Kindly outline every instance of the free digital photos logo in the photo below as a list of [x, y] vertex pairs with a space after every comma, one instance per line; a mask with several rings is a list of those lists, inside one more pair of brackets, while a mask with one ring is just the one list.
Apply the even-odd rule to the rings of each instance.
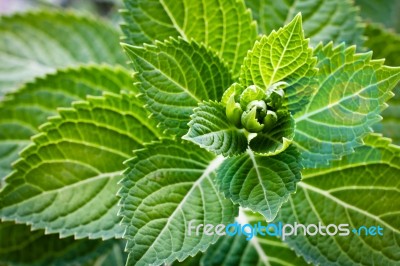
[[236, 222], [227, 225], [223, 224], [214, 225], [212, 224], [205, 224], [200, 223], [196, 224], [196, 220], [190, 220], [188, 226], [187, 231], [189, 236], [198, 236], [202, 234], [209, 236], [216, 234], [220, 236], [226, 235], [231, 236], [242, 235], [246, 236], [246, 240], [250, 240], [256, 236], [279, 236], [284, 240], [289, 237], [298, 235], [311, 236], [319, 235], [324, 236], [347, 236], [351, 233], [361, 236], [383, 236], [384, 229], [380, 226], [361, 226], [357, 228], [351, 228], [349, 224], [338, 224], [340, 225], [330, 224], [325, 226], [320, 222], [317, 224], [310, 224], [306, 225], [296, 222], [293, 224], [283, 224], [282, 222], [274, 223], [269, 223], [264, 225], [260, 222], [253, 224], [248, 224], [250, 223], [243, 224]]

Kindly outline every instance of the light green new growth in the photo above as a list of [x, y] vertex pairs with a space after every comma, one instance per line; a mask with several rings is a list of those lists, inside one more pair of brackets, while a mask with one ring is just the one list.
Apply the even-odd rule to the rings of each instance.
[[257, 41], [254, 46], [245, 59], [240, 74], [240, 84], [245, 87], [252, 85], [256, 85], [265, 90], [279, 82], [284, 82], [288, 84], [284, 89], [287, 99], [287, 103], [289, 110], [293, 113], [299, 111], [308, 101], [315, 91], [316, 87], [312, 79], [317, 71], [314, 67], [317, 59], [313, 57], [312, 50], [309, 46], [309, 42], [304, 36], [302, 25], [302, 18], [299, 13], [290, 23], [277, 31], [274, 31], [267, 36], [263, 36], [260, 41]]

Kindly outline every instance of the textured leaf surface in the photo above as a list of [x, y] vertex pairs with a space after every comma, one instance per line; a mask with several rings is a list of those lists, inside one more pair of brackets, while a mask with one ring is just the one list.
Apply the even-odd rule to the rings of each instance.
[[[124, 265], [121, 245], [122, 240], [110, 240], [106, 241], [92, 240], [76, 240], [71, 237], [63, 239], [59, 239], [58, 235], [45, 235], [42, 230], [35, 231], [31, 231], [29, 227], [25, 225], [18, 225], [11, 222], [0, 223], [0, 239], [5, 240], [0, 242], [0, 264], [9, 265], [35, 265], [39, 266], [44, 265], [93, 265], [94, 262], [99, 263], [95, 265], [108, 265], [104, 263], [110, 261], [117, 262], [112, 265], [120, 266]], [[121, 260], [118, 262], [116, 256], [120, 256]]]
[[244, 207], [251, 209], [252, 211], [261, 213], [268, 221], [272, 221], [276, 216], [283, 203], [286, 202], [290, 194], [296, 191], [296, 183], [300, 181], [301, 177], [299, 160], [300, 156], [295, 148], [291, 146], [283, 152], [274, 156], [267, 156], [255, 155], [252, 151], [248, 150], [246, 154], [226, 159], [218, 171], [218, 175], [216, 181], [220, 190], [228, 198]]
[[[308, 265], [302, 258], [297, 256], [295, 252], [290, 249], [287, 244], [274, 237], [266, 236], [260, 236], [254, 237], [249, 241], [246, 240], [246, 236], [242, 235], [242, 236], [237, 235], [233, 237], [229, 236], [222, 237], [203, 254], [198, 255], [194, 258], [190, 258], [181, 263], [175, 263], [172, 265], [177, 266], [190, 265], [195, 266], [199, 265], [204, 266], [255, 266], [253, 265], [262, 266], [280, 265], [289, 266], [299, 266]], [[240, 211], [239, 217], [236, 221], [242, 224], [258, 224], [259, 221], [265, 226], [265, 222], [262, 216], [248, 212]]]
[[87, 95], [99, 96], [105, 91], [116, 93], [123, 91], [131, 91], [138, 94], [137, 88], [132, 85], [131, 73], [120, 68], [101, 66], [85, 66], [59, 71], [44, 78], [40, 78], [31, 83], [26, 84], [16, 92], [6, 95], [4, 101], [0, 103], [0, 180], [12, 171], [11, 165], [18, 157], [18, 153], [30, 143], [30, 137], [39, 133], [38, 127], [45, 122], [47, 117], [57, 114], [55, 108], [62, 107], [69, 107], [71, 102], [85, 99]]
[[256, 24], [252, 22], [251, 14], [246, 8], [242, 0], [202, 0], [198, 1], [186, 0], [182, 1], [168, 0], [125, 0], [126, 10], [122, 13], [126, 23], [122, 27], [126, 37], [123, 41], [135, 45], [141, 45], [144, 43], [151, 43], [156, 40], [163, 41], [171, 37], [176, 38], [180, 36], [187, 41], [194, 39], [199, 43], [203, 43], [214, 51], [225, 60], [233, 71], [234, 77], [238, 74], [243, 60], [247, 52], [252, 46], [257, 36]]
[[148, 107], [153, 114], [153, 117], [160, 123], [160, 127], [168, 134], [172, 134], [181, 136], [187, 133], [190, 116], [199, 102], [206, 100], [220, 100], [225, 89], [229, 87], [232, 82], [230, 73], [224, 64], [220, 62], [219, 58], [212, 54], [205, 48], [193, 42], [189, 43], [181, 39], [177, 40], [171, 39], [162, 43], [157, 41], [156, 46], [145, 45], [145, 48], [127, 45], [123, 46], [132, 60], [135, 70], [138, 72], [137, 79], [141, 84], [139, 87], [143, 93]]
[[238, 129], [228, 121], [225, 112], [225, 108], [222, 104], [214, 102], [206, 102], [201, 104], [196, 108], [194, 109], [194, 113], [191, 117], [192, 119], [189, 124], [189, 132], [182, 137], [185, 139], [191, 141], [201, 147], [218, 154], [222, 154], [225, 156], [232, 156], [244, 153], [248, 146], [247, 138], [243, 130]]
[[[366, 35], [368, 38], [365, 44], [369, 49], [373, 50], [373, 56], [376, 58], [385, 58], [385, 64], [392, 66], [400, 66], [400, 36], [392, 31], [387, 30], [380, 26], [375, 24], [369, 24], [366, 29]], [[398, 84], [394, 90], [395, 95], [388, 103], [388, 108], [382, 112], [383, 120], [374, 126], [375, 131], [383, 133], [386, 137], [390, 137], [395, 144], [400, 144], [400, 87]]]
[[296, 130], [294, 139], [304, 158], [303, 162], [305, 166], [313, 167], [317, 165], [325, 164], [330, 160], [352, 152], [354, 147], [361, 145], [361, 139], [371, 130], [371, 126], [380, 120], [379, 114], [386, 106], [385, 102], [392, 96], [391, 90], [400, 79], [400, 68], [396, 68], [384, 66], [382, 60], [371, 60], [371, 53], [355, 54], [355, 46], [347, 48], [342, 45], [335, 47], [330, 44], [325, 46], [320, 46], [314, 51], [319, 61], [317, 65], [319, 71], [316, 77], [319, 84], [319, 89], [305, 109], [295, 115]]
[[400, 196], [400, 148], [389, 144], [389, 140], [372, 135], [365, 139], [366, 145], [356, 149], [354, 153], [345, 157], [340, 161], [333, 162], [331, 167], [323, 169], [310, 169], [303, 172], [303, 180], [298, 185], [297, 193], [291, 197], [290, 201], [282, 206], [279, 219], [286, 223], [318, 224], [320, 222], [325, 225], [332, 224], [349, 224], [349, 230], [363, 226], [383, 226], [383, 236], [359, 236], [352, 232], [347, 236], [321, 236], [305, 237], [301, 234], [287, 238], [287, 243], [308, 261], [316, 264], [325, 265], [397, 265], [400, 258], [400, 241], [399, 220], [400, 204], [398, 200]]
[[237, 213], [237, 208], [228, 200], [218, 193], [213, 181], [216, 169], [223, 161], [222, 157], [215, 157], [210, 153], [189, 142], [179, 143], [175, 141], [165, 141], [147, 146], [146, 149], [136, 152], [136, 157], [128, 162], [129, 170], [125, 173], [125, 177], [122, 182], [123, 187], [120, 192], [123, 218], [123, 224], [128, 226], [124, 237], [128, 240], [127, 250], [129, 250], [128, 265], [142, 265], [170, 263], [177, 259], [181, 261], [190, 255], [193, 256], [200, 251], [204, 251], [213, 243], [217, 241], [218, 235], [209, 236], [202, 233], [196, 236], [194, 230], [189, 236], [188, 227], [188, 222], [195, 219], [194, 225], [201, 224], [216, 224], [232, 222]]
[[312, 54], [312, 50], [308, 45], [308, 40], [304, 39], [301, 14], [299, 14], [287, 25], [276, 32], [274, 31], [268, 36], [263, 36], [260, 41], [257, 41], [252, 50], [248, 54], [243, 64], [240, 75], [240, 83], [245, 87], [252, 85], [256, 85], [264, 89], [268, 89], [271, 85], [280, 81], [285, 81], [289, 86], [284, 90], [288, 99], [289, 111], [294, 112], [299, 110], [306, 104], [316, 88], [313, 83], [312, 79], [316, 72], [314, 68], [316, 61]]
[[266, 132], [262, 132], [252, 139], [249, 144], [250, 148], [255, 152], [261, 154], [269, 155], [273, 155], [278, 154], [286, 149], [292, 142], [294, 136], [295, 128], [295, 124], [293, 119], [291, 115], [286, 115], [280, 118], [275, 126], [270, 130]]
[[43, 132], [33, 138], [35, 144], [30, 146], [21, 153], [21, 159], [14, 165], [15, 171], [6, 178], [6, 185], [0, 194], [0, 217], [4, 220], [12, 220], [29, 224], [34, 228], [46, 229], [47, 233], [58, 233], [62, 236], [74, 235], [78, 238], [88, 237], [93, 238], [108, 238], [121, 236], [123, 227], [119, 225], [119, 219], [117, 215], [117, 183], [121, 178], [121, 172], [124, 168], [123, 161], [131, 157], [133, 149], [141, 148], [143, 143], [156, 139], [158, 134], [152, 121], [147, 119], [147, 113], [141, 108], [143, 103], [132, 96], [126, 95], [106, 94], [105, 97], [90, 97], [88, 102], [74, 102], [74, 108], [65, 108], [60, 111], [60, 117], [55, 117], [42, 127]]
[[311, 44], [314, 46], [318, 45], [321, 41], [326, 44], [332, 40], [336, 45], [344, 42], [348, 44], [353, 44], [360, 45], [363, 41], [363, 26], [360, 21], [357, 10], [353, 5], [351, 1], [345, 0], [287, 0], [283, 1], [267, 0], [245, 0], [248, 7], [251, 8], [254, 19], [258, 21], [258, 29], [261, 34], [268, 34], [273, 30], [278, 28], [292, 20], [297, 13], [301, 12], [303, 16], [304, 30], [307, 37], [311, 39]]
[[124, 65], [126, 60], [119, 46], [119, 33], [110, 25], [86, 15], [77, 15], [72, 13], [48, 12], [40, 12], [21, 14], [0, 18], [0, 74], [0, 97], [7, 92], [15, 89], [25, 82], [31, 80], [35, 77], [54, 72], [56, 68], [64, 67], [84, 63], [104, 63]]

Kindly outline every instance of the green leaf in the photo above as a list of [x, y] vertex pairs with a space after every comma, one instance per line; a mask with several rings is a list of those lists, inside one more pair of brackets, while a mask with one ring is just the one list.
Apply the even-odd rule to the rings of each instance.
[[306, 36], [311, 38], [311, 45], [316, 46], [321, 42], [326, 43], [333, 41], [336, 45], [342, 43], [361, 45], [363, 42], [363, 25], [359, 17], [357, 8], [353, 6], [352, 2], [347, 0], [318, 0], [314, 1], [304, 0], [287, 0], [283, 1], [265, 0], [245, 0], [246, 4], [252, 11], [253, 16], [258, 23], [259, 34], [269, 34], [272, 30], [276, 29], [289, 22], [294, 18], [297, 13], [301, 12], [303, 16], [304, 25], [303, 25]]
[[252, 211], [261, 213], [268, 221], [272, 221], [276, 216], [283, 203], [286, 202], [290, 194], [296, 191], [296, 183], [300, 181], [301, 177], [301, 169], [299, 160], [300, 156], [295, 147], [291, 146], [283, 152], [274, 156], [263, 156], [254, 154], [250, 149], [246, 154], [226, 159], [220, 167], [216, 180], [219, 190], [223, 192], [225, 196], [241, 206], [251, 209]]
[[14, 164], [15, 171], [6, 178], [6, 185], [0, 193], [0, 216], [3, 221], [13, 220], [22, 223], [32, 224], [32, 229], [46, 229], [46, 233], [59, 233], [62, 237], [73, 235], [78, 238], [105, 238], [120, 237], [124, 228], [119, 225], [119, 219], [117, 215], [117, 205], [118, 199], [115, 195], [118, 189], [117, 183], [121, 178], [121, 174], [124, 167], [122, 162], [131, 157], [131, 150], [141, 148], [143, 143], [156, 139], [159, 135], [151, 121], [147, 119], [147, 113], [142, 107], [142, 103], [133, 96], [126, 94], [119, 95], [108, 93], [103, 97], [88, 97], [88, 101], [75, 102], [72, 108], [59, 109], [60, 117], [54, 117], [47, 123], [42, 126], [42, 132], [33, 138], [34, 144], [25, 149], [21, 154], [21, 159]]
[[111, 25], [86, 15], [78, 15], [71, 12], [43, 11], [21, 14], [0, 18], [0, 60], [0, 97], [7, 92], [15, 89], [27, 81], [31, 81], [35, 77], [54, 72], [57, 68], [75, 65], [83, 63], [104, 63], [125, 65], [125, 58], [120, 48], [118, 40], [119, 33]]
[[[310, 237], [306, 237], [301, 233], [286, 238], [287, 243], [308, 261], [320, 265], [364, 265], [368, 264], [381, 265], [397, 265], [400, 258], [399, 204], [400, 190], [400, 147], [391, 145], [388, 139], [381, 138], [375, 135], [370, 135], [364, 140], [366, 145], [358, 148], [351, 155], [345, 156], [339, 161], [335, 161], [329, 168], [319, 169], [309, 169], [303, 172], [303, 180], [298, 185], [298, 191], [287, 204], [283, 205], [278, 219], [286, 223], [316, 224], [320, 221], [323, 225], [334, 224], [348, 224], [349, 236], [324, 236], [318, 235]], [[383, 229], [383, 236], [365, 236], [364, 230], [361, 236], [351, 232], [354, 228], [374, 226], [380, 225]]]
[[211, 244], [216, 242], [219, 237], [215, 234], [211, 236], [201, 233], [196, 237], [194, 230], [189, 236], [188, 223], [193, 220], [198, 223], [209, 224], [231, 223], [237, 214], [237, 208], [228, 200], [219, 194], [214, 184], [215, 170], [223, 162], [223, 157], [214, 158], [212, 154], [189, 142], [181, 143], [169, 140], [165, 140], [161, 142], [149, 145], [145, 149], [137, 151], [134, 158], [128, 162], [129, 169], [125, 174], [120, 193], [122, 197], [120, 214], [124, 216], [122, 223], [128, 227], [124, 236], [128, 240], [127, 249], [129, 253], [127, 265], [158, 265], [164, 263], [170, 264], [177, 259], [181, 261], [189, 256], [193, 256], [200, 251], [205, 251]]
[[199, 146], [217, 154], [222, 154], [225, 156], [232, 156], [244, 153], [248, 146], [246, 134], [243, 129], [238, 129], [232, 124], [228, 122], [225, 112], [225, 108], [222, 104], [214, 102], [204, 102], [194, 109], [194, 113], [191, 117], [192, 119], [189, 124], [190, 129], [188, 133], [181, 138], [191, 141]]
[[170, 39], [162, 43], [156, 41], [156, 46], [150, 45], [143, 47], [124, 45], [125, 50], [132, 60], [135, 70], [138, 72], [137, 79], [140, 83], [139, 87], [142, 91], [148, 107], [153, 114], [152, 118], [158, 121], [160, 127], [164, 130], [166, 134], [181, 136], [187, 133], [188, 127], [187, 125], [194, 108], [201, 102], [207, 100], [212, 100], [219, 101], [223, 93], [232, 83], [231, 75], [225, 65], [212, 53], [202, 46], [193, 41], [189, 43], [181, 39], [178, 40]]
[[[223, 236], [203, 254], [198, 255], [194, 258], [190, 258], [181, 263], [174, 263], [173, 266], [193, 265], [194, 266], [200, 265], [205, 266], [234, 266], [238, 265], [243, 266], [264, 265], [268, 266], [272, 265], [293, 266], [299, 266], [308, 265], [302, 258], [297, 256], [284, 242], [275, 237], [262, 236], [258, 235], [253, 237], [250, 241], [246, 240], [246, 235], [235, 235], [234, 237], [228, 236]], [[264, 226], [266, 226], [265, 222], [262, 216], [241, 210], [236, 221], [242, 225], [247, 224], [251, 224], [252, 225], [260, 223]]]
[[293, 119], [291, 115], [285, 112], [278, 112], [278, 118], [277, 123], [274, 127], [267, 131], [258, 133], [255, 137], [251, 139], [249, 145], [252, 150], [257, 153], [267, 155], [273, 155], [278, 154], [283, 151], [287, 149], [292, 142], [294, 136], [295, 130], [295, 124]]
[[386, 106], [385, 102], [392, 96], [391, 90], [400, 79], [400, 68], [388, 67], [383, 65], [383, 60], [371, 60], [371, 53], [355, 54], [355, 46], [345, 48], [344, 44], [336, 47], [331, 44], [324, 46], [320, 46], [314, 51], [319, 60], [318, 65], [319, 71], [316, 77], [319, 85], [319, 89], [305, 109], [295, 115], [296, 127], [294, 140], [301, 151], [304, 159], [303, 164], [308, 167], [313, 167], [324, 164], [333, 159], [338, 159], [342, 156], [352, 152], [354, 148], [362, 144], [362, 138], [371, 130], [371, 126], [380, 120], [379, 114]]
[[[365, 44], [370, 49], [374, 51], [373, 57], [378, 58], [385, 58], [385, 63], [391, 66], [400, 66], [400, 49], [398, 48], [400, 45], [400, 37], [399, 35], [376, 24], [369, 24], [366, 29], [366, 35], [368, 39]], [[398, 85], [394, 90], [395, 96], [388, 103], [388, 108], [382, 112], [383, 120], [374, 126], [374, 131], [383, 133], [386, 137], [390, 137], [395, 144], [400, 144], [400, 86]]]
[[199, 43], [203, 43], [214, 51], [227, 62], [235, 77], [238, 75], [243, 60], [247, 52], [252, 46], [257, 37], [256, 25], [252, 20], [250, 12], [247, 10], [242, 0], [224, 0], [220, 1], [212, 0], [204, 0], [198, 1], [186, 0], [182, 1], [168, 0], [125, 0], [126, 9], [122, 12], [125, 22], [122, 26], [125, 36], [123, 41], [134, 45], [141, 45], [144, 43], [152, 43], [156, 40], [163, 41], [171, 37], [176, 38], [181, 37], [188, 42], [193, 39]]
[[[31, 231], [29, 227], [25, 225], [15, 224], [11, 222], [0, 223], [0, 239], [5, 240], [0, 242], [0, 264], [9, 265], [27, 265], [31, 266], [35, 265], [39, 266], [44, 265], [89, 265], [95, 261], [100, 263], [96, 265], [108, 265], [101, 262], [106, 260], [117, 262], [116, 256], [122, 256], [121, 244], [122, 240], [110, 240], [106, 241], [94, 240], [76, 240], [72, 237], [61, 239], [56, 235], [47, 235], [41, 230], [35, 231]], [[120, 262], [112, 265], [125, 265]]]
[[248, 54], [243, 64], [240, 75], [240, 83], [245, 87], [252, 85], [256, 85], [266, 90], [276, 83], [282, 81], [288, 83], [288, 87], [284, 89], [288, 100], [288, 107], [291, 112], [297, 112], [306, 104], [314, 92], [316, 88], [312, 81], [316, 71], [314, 68], [316, 61], [312, 54], [312, 50], [308, 45], [308, 40], [304, 39], [301, 14], [299, 14], [287, 25], [276, 32], [274, 31], [268, 36], [263, 36], [260, 41], [257, 41], [253, 48]]
[[373, 51], [373, 58], [385, 58], [385, 64], [392, 66], [400, 66], [400, 52], [399, 48], [400, 42], [400, 35], [395, 33], [394, 30], [386, 29], [379, 24], [368, 24], [365, 30], [365, 34], [367, 39], [364, 45]]
[[[388, 28], [393, 28], [399, 31], [400, 27], [400, 20], [398, 16], [398, 12], [400, 8], [400, 2], [398, 1], [384, 0], [382, 3], [382, 0], [355, 0], [356, 5], [360, 7], [360, 14], [365, 21], [382, 23]], [[389, 42], [386, 43], [390, 46], [392, 44]], [[368, 32], [366, 35], [368, 36]]]
[[123, 91], [131, 91], [138, 94], [138, 89], [132, 85], [132, 81], [131, 74], [119, 67], [97, 66], [87, 66], [61, 70], [54, 74], [50, 74], [43, 78], [38, 78], [34, 82], [26, 84], [14, 93], [7, 94], [2, 102], [0, 102], [0, 180], [12, 171], [11, 165], [18, 157], [18, 153], [22, 151], [30, 143], [30, 138], [39, 132], [38, 127], [46, 121], [47, 117], [52, 116], [57, 114], [56, 109], [59, 107], [69, 107], [73, 101], [84, 100], [87, 95], [99, 96], [105, 91], [116, 93]]

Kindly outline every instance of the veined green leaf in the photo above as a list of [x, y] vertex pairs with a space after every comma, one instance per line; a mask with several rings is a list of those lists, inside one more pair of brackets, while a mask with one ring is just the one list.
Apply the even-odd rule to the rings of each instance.
[[383, 65], [383, 60], [371, 60], [372, 53], [355, 54], [355, 46], [345, 48], [344, 44], [335, 47], [331, 44], [320, 46], [314, 51], [319, 61], [317, 66], [320, 70], [316, 76], [319, 86], [317, 93], [313, 96], [309, 104], [300, 112], [295, 114], [296, 128], [294, 140], [302, 153], [304, 159], [303, 164], [308, 167], [313, 167], [327, 163], [330, 159], [337, 159], [344, 155], [352, 152], [354, 148], [362, 144], [362, 138], [371, 130], [371, 126], [382, 118], [378, 115], [386, 106], [385, 102], [392, 96], [391, 90], [400, 79], [400, 68], [388, 67]]
[[[54, 265], [91, 265], [95, 262], [99, 265], [111, 265], [104, 262], [111, 261], [116, 263], [112, 265], [120, 266], [124, 266], [123, 256], [121, 248], [121, 244], [122, 240], [110, 240], [106, 241], [96, 240], [76, 240], [72, 237], [60, 239], [58, 235], [45, 235], [42, 230], [32, 231], [27, 225], [16, 224], [9, 222], [0, 223], [0, 239], [5, 240], [0, 242], [0, 264], [9, 265], [29, 266]], [[117, 256], [122, 258], [118, 261]]]
[[315, 91], [316, 87], [312, 80], [316, 72], [315, 65], [317, 60], [313, 57], [312, 50], [308, 45], [308, 40], [304, 39], [301, 15], [299, 14], [287, 25], [276, 32], [274, 31], [268, 36], [263, 36], [260, 41], [257, 41], [253, 48], [248, 54], [243, 64], [240, 75], [240, 82], [245, 88], [254, 84], [266, 90], [275, 83], [282, 81], [289, 85], [284, 90], [288, 100], [288, 107], [291, 112], [296, 112], [301, 110]]
[[[190, 258], [181, 263], [174, 263], [173, 266], [181, 266], [188, 265], [195, 266], [199, 265], [204, 266], [255, 266], [253, 265], [262, 266], [262, 265], [269, 266], [273, 265], [292, 266], [299, 266], [308, 265], [306, 262], [287, 246], [288, 245], [275, 237], [257, 235], [248, 241], [245, 235], [235, 235], [235, 237], [227, 236], [222, 237], [203, 254], [199, 254], [194, 258]], [[258, 214], [251, 213], [247, 211], [240, 210], [236, 222], [242, 225], [247, 224], [251, 224], [252, 225], [261, 223], [264, 226], [266, 226], [265, 219]]]
[[[295, 236], [286, 237], [287, 243], [308, 261], [319, 265], [397, 265], [400, 259], [400, 240], [399, 221], [400, 204], [398, 200], [400, 196], [400, 147], [391, 145], [388, 139], [384, 139], [374, 135], [369, 135], [364, 140], [366, 145], [355, 149], [354, 153], [344, 157], [339, 161], [334, 161], [330, 167], [317, 169], [308, 169], [303, 172], [303, 180], [298, 185], [298, 191], [282, 208], [278, 218], [285, 223], [318, 224], [320, 222], [326, 226], [330, 224], [348, 224], [349, 236], [304, 236], [302, 232]], [[352, 231], [362, 226], [379, 226], [383, 228], [383, 236], [365, 236], [364, 229], [361, 236]]]
[[182, 138], [191, 141], [199, 146], [217, 154], [222, 154], [225, 156], [232, 156], [244, 153], [248, 146], [246, 134], [243, 129], [238, 129], [228, 121], [225, 112], [225, 108], [222, 104], [210, 101], [202, 103], [198, 107], [194, 109], [194, 113], [191, 117], [192, 119], [189, 124], [189, 132]]
[[139, 87], [142, 91], [148, 107], [153, 115], [151, 118], [157, 120], [160, 126], [166, 133], [181, 136], [187, 133], [189, 120], [194, 108], [198, 106], [198, 103], [207, 100], [212, 100], [219, 101], [223, 93], [232, 83], [230, 72], [217, 56], [210, 52], [204, 47], [199, 45], [193, 41], [189, 43], [181, 39], [177, 40], [171, 39], [162, 43], [156, 41], [156, 46], [150, 45], [143, 47], [124, 45], [125, 50], [132, 60], [135, 70], [138, 71], [137, 79], [140, 83]]
[[256, 24], [252, 20], [250, 12], [246, 8], [242, 0], [201, 0], [197, 1], [189, 0], [180, 1], [170, 0], [124, 0], [126, 9], [122, 12], [125, 22], [122, 26], [125, 35], [124, 42], [136, 45], [141, 45], [144, 43], [152, 43], [156, 40], [163, 41], [171, 37], [176, 38], [181, 37], [188, 42], [193, 39], [199, 43], [203, 43], [217, 53], [230, 67], [233, 71], [234, 77], [238, 75], [243, 60], [247, 52], [252, 46], [257, 36]]
[[194, 231], [188, 232], [189, 221], [195, 220], [195, 224], [224, 224], [232, 222], [237, 213], [237, 209], [230, 200], [224, 199], [214, 186], [215, 171], [222, 162], [224, 157], [214, 158], [213, 154], [189, 142], [180, 143], [175, 141], [165, 140], [161, 142], [149, 145], [145, 149], [137, 151], [134, 158], [127, 163], [129, 167], [122, 182], [121, 195], [121, 213], [123, 217], [123, 224], [127, 226], [124, 237], [128, 240], [127, 249], [129, 253], [127, 265], [158, 265], [164, 263], [171, 263], [176, 260], [182, 261], [189, 256], [193, 256], [200, 251], [204, 252], [211, 244], [217, 241], [218, 235], [206, 235], [201, 232], [196, 236]]
[[226, 159], [219, 170], [216, 180], [219, 190], [223, 192], [226, 197], [239, 204], [243, 207], [247, 207], [253, 211], [261, 213], [268, 221], [272, 221], [276, 216], [283, 203], [286, 202], [290, 194], [296, 191], [296, 183], [300, 181], [301, 177], [300, 168], [300, 155], [293, 145], [283, 152], [274, 156], [263, 156], [254, 154], [250, 149], [246, 154]]
[[297, 13], [301, 12], [303, 16], [303, 25], [306, 36], [311, 38], [311, 45], [316, 46], [321, 42], [326, 43], [333, 41], [336, 45], [342, 43], [361, 45], [363, 42], [363, 26], [359, 17], [357, 10], [349, 0], [287, 0], [283, 1], [267, 0], [245, 0], [247, 6], [251, 8], [253, 16], [258, 22], [258, 29], [261, 34], [268, 34], [273, 30], [278, 28], [290, 22], [294, 18]]
[[39, 132], [38, 127], [46, 121], [47, 117], [57, 114], [56, 109], [59, 107], [69, 107], [73, 101], [84, 100], [87, 95], [99, 96], [105, 91], [116, 93], [123, 91], [131, 91], [135, 93], [139, 93], [138, 89], [132, 85], [132, 81], [131, 74], [119, 67], [97, 66], [84, 66], [58, 71], [57, 73], [48, 75], [44, 78], [38, 78], [33, 82], [25, 85], [14, 93], [7, 94], [2, 102], [0, 102], [0, 180], [12, 171], [11, 165], [18, 157], [18, 153], [30, 143], [30, 138]]
[[12, 220], [22, 223], [32, 224], [32, 229], [45, 229], [49, 233], [59, 233], [62, 237], [73, 235], [77, 238], [107, 238], [118, 237], [122, 235], [123, 227], [119, 225], [119, 219], [117, 215], [117, 203], [118, 199], [115, 195], [118, 189], [117, 183], [121, 178], [121, 174], [124, 167], [122, 162], [131, 157], [132, 150], [141, 148], [143, 143], [156, 139], [159, 135], [153, 122], [147, 119], [148, 114], [142, 107], [142, 103], [133, 96], [126, 94], [119, 95], [108, 93], [103, 97], [88, 97], [88, 101], [75, 102], [72, 108], [59, 109], [60, 117], [54, 117], [47, 123], [42, 126], [42, 132], [33, 138], [34, 144], [25, 149], [21, 154], [21, 159], [14, 164], [15, 171], [6, 178], [6, 185], [0, 193], [0, 216], [3, 221]]
[[41, 11], [30, 13], [20, 14], [0, 18], [0, 88], [0, 97], [7, 92], [15, 89], [25, 82], [31, 80], [35, 77], [54, 72], [57, 68], [86, 63], [104, 63], [125, 65], [126, 60], [120, 48], [118, 40], [119, 33], [111, 25], [86, 15], [79, 15], [69, 12]]
[[[385, 58], [385, 64], [392, 66], [400, 66], [400, 36], [392, 31], [387, 30], [376, 24], [369, 24], [366, 29], [366, 35], [368, 38], [365, 44], [368, 48], [374, 51], [373, 56], [376, 58]], [[395, 144], [400, 144], [400, 86], [398, 85], [394, 90], [395, 96], [388, 103], [388, 108], [382, 112], [383, 120], [374, 126], [374, 131], [383, 133], [386, 137], [390, 137]]]

